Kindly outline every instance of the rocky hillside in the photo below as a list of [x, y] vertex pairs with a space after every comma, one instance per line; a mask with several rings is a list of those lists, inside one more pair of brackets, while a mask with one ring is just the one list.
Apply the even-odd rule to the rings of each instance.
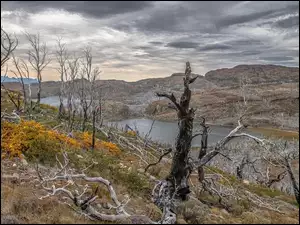
[[299, 68], [293, 67], [289, 67], [274, 65], [239, 65], [232, 68], [226, 68], [209, 71], [205, 76], [206, 80], [211, 82], [221, 87], [230, 86], [235, 86], [239, 85], [240, 79], [243, 77], [247, 79], [249, 84], [273, 83], [280, 83], [299, 82]]
[[[235, 118], [238, 105], [242, 102], [243, 98], [239, 88], [241, 78], [247, 86], [246, 94], [252, 108], [250, 111], [251, 117], [251, 122], [258, 126], [268, 126], [277, 127], [284, 126], [287, 128], [297, 129], [299, 117], [299, 68], [279, 66], [275, 65], [239, 65], [235, 67], [213, 70], [198, 78], [192, 85], [192, 91], [194, 95], [192, 99], [192, 104], [199, 109], [198, 114], [207, 117], [210, 122], [221, 124], [231, 124]], [[161, 119], [176, 120], [175, 114], [168, 109], [166, 101], [162, 101], [154, 94], [158, 91], [163, 92], [173, 92], [175, 96], [179, 96], [183, 89], [182, 81], [183, 73], [175, 73], [168, 77], [143, 79], [135, 82], [128, 82], [121, 80], [102, 80], [98, 81], [99, 89], [106, 100], [112, 102], [118, 102], [125, 105], [118, 115], [109, 111], [106, 114], [113, 115], [114, 119], [121, 119], [148, 116], [154, 105], [161, 105], [157, 118]], [[60, 85], [59, 81], [42, 82], [42, 97], [55, 96], [59, 94]], [[9, 89], [20, 90], [21, 86], [16, 83], [4, 83]], [[32, 94], [35, 98], [37, 90], [37, 84], [31, 84]], [[192, 74], [193, 77], [198, 74]]]
[[[247, 98], [247, 113], [248, 123], [252, 126], [271, 127], [298, 130], [299, 126], [299, 83], [287, 83], [283, 84], [272, 84], [250, 85], [246, 88]], [[239, 88], [231, 87], [233, 88], [220, 88], [192, 93], [191, 106], [197, 108], [195, 119], [199, 119], [200, 116], [204, 116], [210, 124], [229, 125], [236, 123], [239, 113], [245, 108], [243, 105], [243, 97], [240, 92]], [[162, 99], [152, 102], [146, 109], [146, 114], [150, 116], [156, 106], [158, 112], [155, 116], [156, 119], [169, 121], [176, 117], [176, 112], [168, 107], [169, 100]]]

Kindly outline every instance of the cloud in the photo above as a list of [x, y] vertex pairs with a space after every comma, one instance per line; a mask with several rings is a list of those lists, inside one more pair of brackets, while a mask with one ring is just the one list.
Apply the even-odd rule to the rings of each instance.
[[167, 47], [180, 48], [197, 48], [199, 44], [194, 42], [190, 42], [178, 41], [173, 41], [175, 42], [171, 42], [166, 45]]
[[199, 48], [200, 51], [204, 51], [219, 50], [225, 50], [233, 48], [231, 47], [233, 46], [222, 44], [209, 44], [205, 46]]
[[161, 77], [168, 76], [173, 73], [184, 71], [185, 61], [189, 60], [195, 73], [204, 74], [210, 70], [225, 67], [233, 67], [239, 64], [259, 64], [263, 63], [295, 66], [299, 66], [299, 2], [284, 1], [278, 2], [233, 1], [225, 2], [202, 1], [196, 2], [169, 1], [155, 2], [137, 2], [129, 1], [125, 2], [57, 1], [39, 1], [35, 2], [27, 1], [1, 1], [1, 22], [4, 28], [10, 33], [14, 33], [18, 36], [19, 44], [16, 55], [27, 59], [28, 43], [23, 33], [25, 31], [32, 33], [40, 32], [42, 41], [46, 42], [50, 49], [52, 62], [45, 70], [45, 79], [60, 79], [55, 69], [56, 64], [54, 55], [57, 36], [61, 36], [66, 44], [69, 51], [80, 54], [82, 48], [88, 45], [92, 47], [93, 61], [103, 72], [100, 79], [115, 79], [136, 80], [149, 77]]
[[299, 26], [299, 15], [292, 15], [287, 18], [282, 20], [279, 20], [276, 22], [274, 24], [275, 27], [284, 28], [300, 27]]
[[260, 57], [258, 58], [266, 61], [290, 61], [295, 59], [293, 57], [285, 56], [271, 56], [269, 57]]
[[140, 2], [132, 1], [100, 1], [102, 2], [96, 1], [12, 1], [6, 2], [1, 3], [1, 9], [8, 10], [23, 10], [28, 12], [35, 13], [42, 11], [46, 9], [54, 9], [59, 10], [63, 9], [72, 13], [78, 13], [90, 17], [101, 18], [109, 16], [115, 16], [113, 15], [138, 11], [143, 9], [147, 7], [151, 7], [152, 2], [148, 1], [138, 1]]

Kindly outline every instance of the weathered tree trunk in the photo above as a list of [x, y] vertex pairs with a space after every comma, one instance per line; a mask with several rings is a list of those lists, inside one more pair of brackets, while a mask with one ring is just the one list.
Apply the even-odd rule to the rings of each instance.
[[96, 148], [95, 147], [95, 135], [96, 127], [95, 129], [96, 115], [96, 110], [94, 109], [92, 113], [92, 149]]
[[185, 77], [183, 78], [184, 84], [184, 91], [180, 99], [180, 103], [177, 102], [176, 98], [173, 94], [157, 93], [157, 97], [165, 97], [172, 101], [177, 111], [179, 132], [176, 141], [176, 149], [172, 161], [171, 170], [165, 181], [162, 182], [154, 188], [153, 200], [164, 212], [162, 223], [174, 223], [176, 220], [176, 208], [174, 203], [174, 199], [183, 201], [187, 200], [187, 196], [190, 192], [188, 181], [191, 171], [189, 167], [188, 158], [191, 146], [191, 142], [193, 138], [193, 123], [195, 110], [193, 108], [189, 108], [191, 97], [191, 91], [188, 85], [195, 81], [197, 77], [193, 78], [190, 77], [191, 71], [190, 63], [188, 61], [186, 64]]
[[88, 115], [86, 110], [84, 108], [83, 112], [83, 116], [82, 127], [82, 132], [84, 132], [86, 128], [86, 123], [88, 120]]
[[284, 158], [286, 167], [287, 169], [287, 171], [291, 180], [292, 186], [293, 186], [294, 194], [298, 204], [300, 205], [299, 187], [299, 184], [297, 184], [296, 179], [295, 177], [289, 161], [287, 158]]
[[[201, 125], [203, 128], [201, 142], [201, 147], [199, 152], [198, 159], [200, 160], [205, 156], [207, 152], [208, 134], [208, 129], [209, 127], [205, 125], [205, 120], [203, 117], [203, 121]], [[204, 169], [201, 165], [198, 169], [198, 179], [201, 184], [204, 179]]]
[[38, 84], [37, 99], [37, 103], [35, 104], [39, 105], [40, 104], [41, 94], [41, 85], [42, 79], [41, 81], [42, 77], [41, 79], [41, 73], [42, 72], [38, 71]]

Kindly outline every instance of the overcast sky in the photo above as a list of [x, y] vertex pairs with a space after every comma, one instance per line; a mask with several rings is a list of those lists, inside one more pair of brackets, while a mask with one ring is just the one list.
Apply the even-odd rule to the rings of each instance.
[[[20, 43], [16, 54], [25, 58], [28, 47], [23, 31], [33, 33], [40, 32], [42, 38], [53, 52], [55, 48], [55, 39], [60, 35], [70, 51], [78, 51], [88, 44], [93, 48], [94, 63], [98, 65], [102, 71], [101, 79], [120, 79], [131, 81], [152, 77], [162, 77], [169, 76], [173, 73], [184, 71], [185, 61], [190, 60], [193, 72], [203, 75], [213, 69], [233, 67], [240, 64], [273, 64], [299, 67], [299, 2], [285, 1], [263, 2], [258, 1], [232, 2], [174, 2], [157, 2], [143, 1], [139, 2], [71, 1], [12, 1], [8, 2], [1, 2], [1, 23], [6, 31], [17, 34]], [[54, 60], [45, 72], [44, 80], [58, 80], [58, 75], [55, 69], [56, 65]]]

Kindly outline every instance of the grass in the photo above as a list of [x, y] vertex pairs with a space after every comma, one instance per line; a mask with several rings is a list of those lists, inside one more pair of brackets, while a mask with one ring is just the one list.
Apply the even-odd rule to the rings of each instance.
[[272, 137], [283, 138], [287, 140], [299, 140], [299, 132], [293, 131], [282, 130], [273, 128], [257, 127], [253, 127], [248, 129], [255, 132], [263, 133], [262, 134], [267, 137]]
[[[90, 176], [100, 176], [109, 180], [112, 184], [118, 196], [122, 201], [124, 194], [129, 194], [131, 199], [127, 206], [133, 214], [141, 214], [150, 216], [152, 219], [159, 220], [161, 213], [159, 209], [150, 201], [151, 193], [154, 184], [142, 173], [136, 172], [139, 167], [138, 158], [124, 148], [119, 155], [113, 155], [106, 151], [96, 150], [87, 150], [67, 148], [71, 167], [81, 170], [91, 164], [92, 159], [99, 163], [87, 170], [86, 174]], [[6, 181], [1, 184], [1, 195], [3, 202], [1, 209], [1, 216], [8, 217], [12, 215], [18, 220], [24, 223], [68, 223], [72, 224], [95, 223], [83, 217], [80, 217], [67, 206], [58, 203], [58, 197], [56, 196], [40, 201], [36, 197], [45, 194], [31, 184], [27, 183], [23, 184], [13, 184]], [[229, 206], [226, 214], [220, 204], [217, 197], [205, 193], [198, 197], [206, 201], [207, 205], [196, 203], [192, 201], [185, 202], [181, 210], [182, 216], [182, 222], [197, 223], [269, 223], [280, 222], [299, 223], [298, 217], [300, 212], [291, 211], [284, 215], [284, 219], [281, 214], [263, 209], [258, 210], [250, 204], [248, 200], [243, 200], [227, 202]], [[221, 174], [224, 178], [218, 181], [224, 185], [235, 185], [263, 197], [277, 198], [291, 204], [295, 204], [295, 199], [277, 190], [273, 190], [262, 186], [250, 183], [249, 185], [244, 184], [234, 176], [215, 167], [211, 166], [205, 166], [205, 171], [207, 174], [216, 173]], [[56, 148], [56, 144], [45, 140], [38, 139], [33, 142], [32, 147], [33, 151], [26, 155], [29, 162], [34, 162], [37, 158], [42, 164], [56, 165], [55, 154], [52, 150]], [[57, 109], [46, 105], [42, 105], [36, 114], [42, 113], [43, 115], [36, 119], [47, 127], [52, 128], [58, 125], [61, 121], [55, 119], [57, 115]], [[149, 173], [159, 178], [164, 177], [169, 170], [170, 165], [166, 163], [161, 163], [149, 169]], [[101, 185], [98, 194], [100, 201], [111, 201], [106, 187]], [[102, 133], [97, 132], [96, 137], [102, 140], [106, 140]], [[120, 166], [120, 162], [127, 166], [126, 168]], [[89, 124], [86, 129], [91, 130], [91, 126]], [[129, 137], [133, 137], [133, 134], [125, 134]], [[92, 186], [95, 190], [96, 185]], [[77, 156], [79, 155], [83, 156], [83, 158]], [[100, 221], [96, 223], [105, 223]]]

